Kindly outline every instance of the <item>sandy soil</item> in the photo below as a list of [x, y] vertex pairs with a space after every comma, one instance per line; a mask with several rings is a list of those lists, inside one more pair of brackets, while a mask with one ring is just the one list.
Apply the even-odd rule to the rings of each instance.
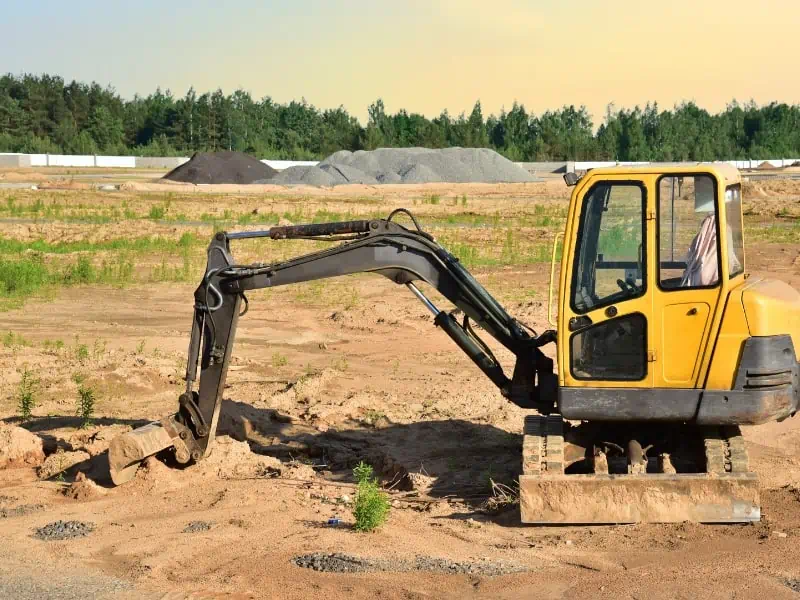
[[[42, 437], [52, 477], [40, 480], [36, 466], [0, 470], [0, 597], [219, 598], [764, 598], [793, 598], [800, 579], [796, 550], [800, 539], [800, 417], [746, 430], [752, 466], [762, 480], [763, 521], [753, 525], [705, 526], [690, 524], [601, 527], [521, 527], [516, 507], [488, 510], [489, 480], [512, 482], [519, 471], [523, 411], [509, 405], [433, 325], [428, 313], [407, 291], [379, 277], [359, 276], [331, 282], [311, 300], [288, 287], [251, 295], [251, 311], [240, 322], [215, 453], [200, 465], [181, 471], [151, 460], [128, 486], [112, 488], [104, 452], [112, 435], [173, 412], [181, 389], [193, 286], [163, 284], [122, 289], [71, 288], [50, 301], [30, 300], [22, 309], [0, 314], [2, 330], [21, 335], [28, 343], [0, 345], [0, 415], [14, 425], [15, 394], [24, 365], [40, 377], [39, 403], [27, 428]], [[526, 571], [499, 576], [421, 572], [320, 573], [294, 565], [293, 557], [315, 552], [338, 552], [375, 559], [413, 560], [418, 556], [525, 567]], [[546, 329], [547, 264], [528, 268], [478, 271], [476, 276], [507, 303], [508, 310], [538, 330]], [[374, 534], [353, 532], [351, 468], [362, 459], [375, 465], [390, 492], [393, 506], [388, 523]], [[800, 246], [759, 243], [749, 246], [749, 271], [783, 279], [800, 289]], [[57, 542], [32, 538], [37, 528], [61, 519], [92, 522], [96, 528], [86, 536]], [[77, 372], [98, 392], [95, 425], [80, 431], [74, 414]], [[538, 290], [535, 299], [513, 300], [519, 286]], [[4, 235], [25, 235], [16, 224], [3, 224]], [[500, 361], [510, 365], [511, 356], [498, 350]], [[326, 525], [333, 516], [343, 520], [340, 526]], [[197, 520], [211, 526], [189, 528]]]

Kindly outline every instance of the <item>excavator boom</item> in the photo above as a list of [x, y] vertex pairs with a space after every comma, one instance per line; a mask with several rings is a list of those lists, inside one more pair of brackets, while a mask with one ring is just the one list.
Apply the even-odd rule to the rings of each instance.
[[[434, 315], [434, 324], [444, 330], [512, 403], [547, 414], [554, 409], [557, 395], [557, 379], [553, 371], [553, 361], [544, 355], [540, 347], [556, 340], [555, 332], [549, 330], [540, 336], [510, 316], [458, 261], [415, 223], [416, 229], [409, 229], [393, 221], [401, 209], [384, 219], [277, 227], [261, 231], [216, 234], [209, 247], [206, 272], [194, 295], [195, 301], [186, 372], [186, 390], [179, 398], [179, 410], [175, 415], [115, 439], [110, 448], [111, 476], [116, 484], [124, 483], [135, 474], [136, 466], [146, 457], [166, 448], [174, 447], [176, 459], [182, 463], [200, 460], [210, 452], [217, 426], [225, 380], [242, 306], [247, 306], [246, 291], [364, 272], [374, 272], [410, 289]], [[342, 241], [341, 245], [279, 263], [238, 265], [231, 254], [231, 241], [266, 237], [276, 240], [299, 239]], [[487, 332], [517, 357], [513, 375], [507, 376], [487, 345], [477, 336], [471, 322]], [[416, 285], [420, 281], [427, 283], [449, 300], [464, 315], [461, 324], [452, 313], [438, 310]]]

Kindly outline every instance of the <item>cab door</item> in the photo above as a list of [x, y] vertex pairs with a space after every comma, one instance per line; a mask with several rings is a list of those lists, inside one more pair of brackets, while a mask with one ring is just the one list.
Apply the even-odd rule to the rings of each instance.
[[717, 213], [718, 182], [713, 175], [694, 172], [690, 174], [665, 174], [656, 180], [657, 226], [657, 265], [653, 295], [654, 314], [660, 322], [654, 329], [653, 344], [658, 357], [655, 373], [655, 386], [661, 388], [695, 388], [698, 384], [701, 366], [716, 308], [721, 294], [722, 278], [719, 271], [720, 254]]
[[[650, 206], [654, 178], [650, 176], [594, 175], [577, 191], [570, 214], [570, 223], [562, 266], [561, 303], [559, 314], [559, 371], [562, 397], [571, 392], [578, 394], [584, 388], [652, 388], [654, 381], [650, 341], [653, 335], [651, 283], [647, 280], [652, 267], [651, 244], [654, 209]], [[595, 407], [600, 401], [596, 395], [570, 396], [579, 404]]]

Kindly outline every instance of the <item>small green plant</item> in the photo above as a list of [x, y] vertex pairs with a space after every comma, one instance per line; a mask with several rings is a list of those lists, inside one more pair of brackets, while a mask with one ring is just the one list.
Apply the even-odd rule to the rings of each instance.
[[390, 506], [386, 493], [381, 490], [378, 484], [377, 479], [373, 477], [373, 468], [362, 461], [353, 471], [358, 484], [353, 506], [353, 514], [355, 518], [355, 529], [364, 532], [372, 531], [381, 525], [387, 520]]
[[75, 357], [80, 363], [84, 363], [88, 359], [90, 355], [88, 346], [85, 344], [77, 344], [75, 348]]
[[286, 356], [277, 352], [272, 354], [271, 360], [272, 366], [276, 368], [281, 367], [287, 365], [288, 361]]
[[347, 371], [349, 366], [348, 364], [347, 357], [342, 356], [333, 361], [332, 365], [331, 365], [333, 369], [343, 372]]
[[152, 205], [154, 206], [151, 206], [148, 214], [148, 218], [152, 220], [159, 220], [163, 219], [166, 213], [166, 208], [163, 206]]
[[2, 341], [4, 346], [13, 349], [28, 346], [29, 342], [25, 339], [23, 335], [19, 334], [9, 331], [3, 336]]
[[374, 409], [370, 409], [366, 411], [364, 419], [366, 423], [373, 427], [380, 421], [386, 418], [385, 413]]
[[440, 195], [436, 194], [432, 194], [424, 197], [423, 203], [425, 204], [438, 205], [440, 204], [441, 199]]
[[39, 381], [32, 372], [24, 365], [21, 374], [21, 379], [18, 388], [17, 398], [18, 402], [18, 408], [22, 422], [29, 421], [32, 415], [32, 411], [35, 406], [35, 394], [39, 385]]
[[467, 206], [468, 200], [467, 196], [468, 195], [464, 194], [461, 199], [461, 205], [463, 206]]
[[73, 377], [78, 386], [78, 397], [76, 414], [80, 417], [80, 428], [85, 429], [91, 425], [94, 414], [96, 400], [95, 391], [90, 386], [86, 385], [83, 376]]
[[136, 355], [142, 355], [144, 352], [145, 345], [145, 341], [143, 338], [136, 347], [135, 352]]
[[107, 347], [107, 341], [102, 341], [99, 339], [95, 339], [92, 349], [92, 355], [96, 360], [102, 358], [106, 351]]

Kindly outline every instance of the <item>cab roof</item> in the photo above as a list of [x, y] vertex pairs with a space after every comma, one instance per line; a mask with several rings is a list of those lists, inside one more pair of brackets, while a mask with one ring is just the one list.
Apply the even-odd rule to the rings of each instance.
[[727, 186], [741, 183], [741, 175], [737, 168], [727, 163], [720, 162], [718, 163], [699, 163], [664, 165], [622, 165], [598, 168], [588, 170], [586, 174], [597, 175], [653, 174], [683, 174], [687, 175], [705, 173], [711, 173], [717, 175]]

